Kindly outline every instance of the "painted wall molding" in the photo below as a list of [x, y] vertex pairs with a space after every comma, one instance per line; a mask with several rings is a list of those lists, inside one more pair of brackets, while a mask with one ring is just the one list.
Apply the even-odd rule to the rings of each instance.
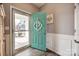
[[70, 35], [60, 34], [51, 33], [47, 33], [47, 41], [46, 39], [47, 44], [47, 48], [59, 54], [59, 55], [66, 56], [71, 56], [72, 54], [72, 50], [73, 50], [72, 46], [73, 46], [74, 35]]

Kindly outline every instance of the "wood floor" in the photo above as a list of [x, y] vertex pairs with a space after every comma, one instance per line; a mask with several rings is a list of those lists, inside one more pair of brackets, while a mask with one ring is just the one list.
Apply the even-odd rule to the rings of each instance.
[[32, 48], [28, 48], [24, 51], [23, 51], [20, 53], [14, 56], [59, 56], [57, 54], [49, 51], [46, 52], [42, 51]]

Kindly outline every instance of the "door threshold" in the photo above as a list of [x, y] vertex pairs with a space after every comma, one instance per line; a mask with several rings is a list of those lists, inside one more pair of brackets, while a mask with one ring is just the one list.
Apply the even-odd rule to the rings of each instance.
[[26, 47], [28, 46], [26, 46], [16, 49], [14, 53], [13, 54], [14, 57], [15, 55], [20, 53], [24, 51], [31, 46]]

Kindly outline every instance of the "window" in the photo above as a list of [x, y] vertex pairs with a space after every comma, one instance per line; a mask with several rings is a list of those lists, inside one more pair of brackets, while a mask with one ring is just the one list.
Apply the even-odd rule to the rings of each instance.
[[29, 16], [20, 14], [19, 13], [15, 13], [14, 15], [15, 19], [14, 17], [15, 21], [14, 24], [15, 22], [15, 27], [14, 25], [15, 29], [14, 31], [15, 35], [14, 33], [15, 37], [15, 49], [17, 49], [27, 45], [29, 45]]

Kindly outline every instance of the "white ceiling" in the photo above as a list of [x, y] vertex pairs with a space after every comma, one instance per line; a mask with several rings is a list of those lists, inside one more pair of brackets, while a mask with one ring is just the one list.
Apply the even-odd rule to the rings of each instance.
[[43, 6], [44, 5], [46, 4], [44, 3], [34, 3], [32, 4], [39, 8]]

